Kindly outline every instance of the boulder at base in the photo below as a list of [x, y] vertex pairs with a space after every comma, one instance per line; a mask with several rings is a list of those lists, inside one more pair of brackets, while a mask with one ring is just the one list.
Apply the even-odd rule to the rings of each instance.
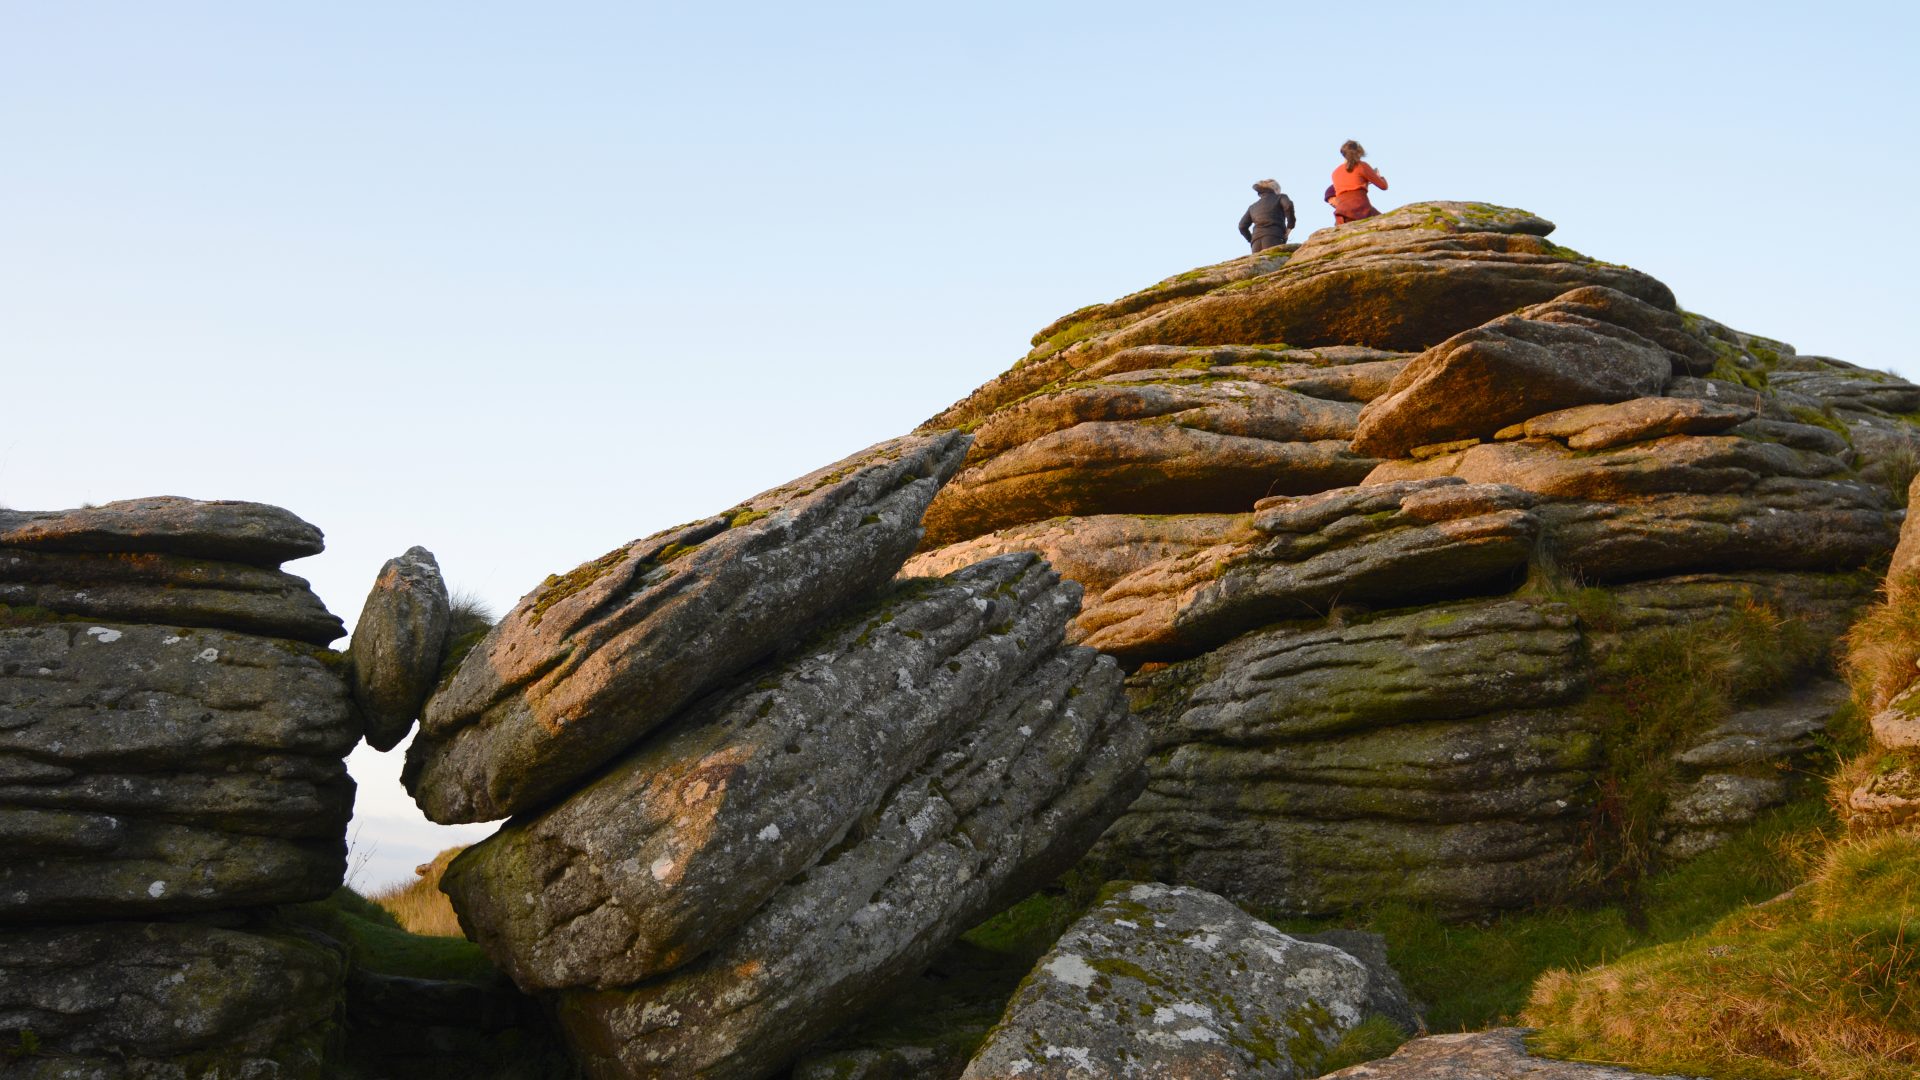
[[1371, 978], [1366, 964], [1336, 947], [1291, 938], [1215, 895], [1191, 888], [1142, 884], [1122, 887], [1067, 930], [1020, 987], [999, 1024], [963, 1074], [963, 1080], [1152, 1080], [1164, 1077], [1236, 1077], [1290, 1080], [1315, 1075], [1314, 1059], [1366, 1016]]

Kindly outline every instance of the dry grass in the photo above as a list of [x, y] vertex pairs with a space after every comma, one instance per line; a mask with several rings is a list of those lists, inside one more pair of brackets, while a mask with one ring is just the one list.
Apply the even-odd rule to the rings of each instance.
[[417, 880], [373, 893], [368, 899], [392, 915], [402, 929], [414, 934], [447, 937], [464, 937], [463, 932], [448, 898], [438, 887], [447, 864], [464, 849], [463, 845], [442, 851], [429, 863], [416, 867]]
[[1523, 1019], [1543, 1030], [1537, 1043], [1546, 1052], [1577, 1059], [1616, 1062], [1651, 1071], [1676, 1071], [1751, 1080], [1809, 1077], [1819, 1080], [1892, 1080], [1920, 1075], [1920, 838], [1898, 833], [1832, 844], [1810, 881], [1791, 894], [1736, 912], [1699, 937], [1630, 954], [1615, 963], [1582, 972], [1555, 971], [1539, 979]]
[[1910, 574], [1887, 582], [1883, 601], [1873, 606], [1848, 632], [1843, 670], [1859, 705], [1870, 715], [1883, 708], [1920, 674], [1915, 662], [1920, 660], [1920, 575]]

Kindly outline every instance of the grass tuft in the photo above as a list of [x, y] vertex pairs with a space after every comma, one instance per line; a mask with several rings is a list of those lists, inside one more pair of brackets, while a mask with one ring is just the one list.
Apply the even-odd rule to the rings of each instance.
[[1694, 1073], [1739, 1080], [1892, 1080], [1920, 1075], [1920, 838], [1894, 833], [1832, 844], [1808, 884], [1790, 895], [1735, 912], [1704, 934], [1646, 950], [1596, 969], [1556, 971], [1540, 979], [1522, 1019], [1542, 1029], [1535, 1044], [1557, 1056], [1625, 1063], [1639, 1069]]
[[437, 937], [464, 937], [463, 933], [448, 897], [438, 888], [447, 864], [466, 848], [462, 845], [444, 850], [428, 863], [416, 867], [417, 880], [375, 892], [367, 899], [386, 913], [396, 926], [413, 934]]

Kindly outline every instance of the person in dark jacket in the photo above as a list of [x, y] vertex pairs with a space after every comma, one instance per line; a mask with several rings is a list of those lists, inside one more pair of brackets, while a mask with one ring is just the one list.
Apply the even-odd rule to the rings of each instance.
[[1289, 231], [1296, 225], [1295, 207], [1290, 198], [1282, 193], [1275, 179], [1264, 179], [1253, 184], [1253, 188], [1259, 195], [1258, 200], [1250, 206], [1239, 222], [1239, 231], [1250, 244], [1253, 251], [1257, 252], [1286, 243]]

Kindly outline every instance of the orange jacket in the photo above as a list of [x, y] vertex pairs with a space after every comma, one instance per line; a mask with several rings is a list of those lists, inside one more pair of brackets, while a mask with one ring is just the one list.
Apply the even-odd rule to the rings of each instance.
[[1359, 216], [1359, 212], [1371, 209], [1366, 190], [1369, 183], [1383, 190], [1387, 190], [1388, 184], [1370, 165], [1362, 161], [1350, 172], [1343, 163], [1332, 171], [1332, 182], [1335, 193], [1334, 205], [1337, 214], [1350, 217]]

